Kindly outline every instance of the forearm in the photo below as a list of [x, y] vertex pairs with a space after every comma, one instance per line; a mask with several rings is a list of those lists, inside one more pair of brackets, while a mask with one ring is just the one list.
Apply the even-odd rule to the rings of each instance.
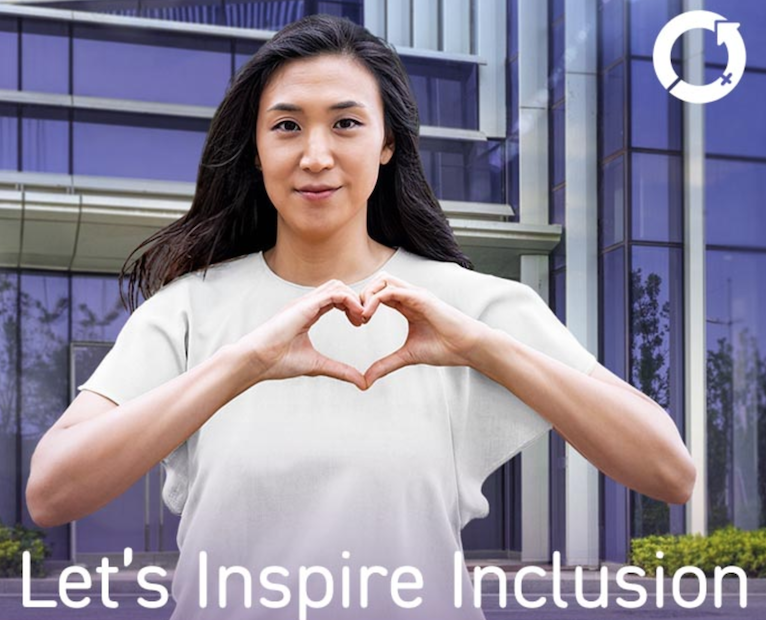
[[486, 328], [472, 355], [471, 366], [505, 387], [552, 424], [555, 429], [585, 457], [607, 475], [633, 489], [652, 497], [675, 503], [686, 501], [683, 494], [686, 478], [695, 476], [689, 455], [673, 422], [663, 409], [650, 398], [586, 375], [518, 341], [502, 331]]
[[253, 384], [251, 367], [235, 347], [224, 347], [209, 359], [190, 370], [145, 394], [95, 417], [64, 428], [54, 427], [41, 439], [35, 452], [27, 493], [34, 498], [42, 521], [49, 527], [80, 518], [97, 510], [127, 490], [156, 464], [197, 430], [224, 405]]

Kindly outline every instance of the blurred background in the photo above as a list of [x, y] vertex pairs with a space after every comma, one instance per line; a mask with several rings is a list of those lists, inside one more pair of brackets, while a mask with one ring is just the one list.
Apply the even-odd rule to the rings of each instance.
[[[631, 492], [597, 472], [553, 432], [497, 471], [484, 488], [492, 506], [490, 517], [470, 524], [462, 533], [467, 557], [548, 562], [556, 549], [570, 566], [626, 561], [631, 538], [657, 533], [709, 533], [730, 524], [747, 530], [766, 526], [766, 165], [766, 2], [755, 0], [92, 0], [0, 2], [0, 523], [33, 526], [23, 499], [32, 451], [112, 344], [128, 315], [119, 300], [116, 274], [130, 251], [142, 240], [188, 210], [206, 130], [233, 74], [277, 29], [307, 14], [328, 13], [347, 17], [392, 42], [404, 60], [421, 110], [421, 154], [426, 173], [464, 249], [479, 270], [525, 282], [537, 290], [584, 345], [610, 370], [662, 404], [685, 438], [700, 473], [694, 495], [686, 506], [669, 506]], [[665, 90], [655, 75], [651, 56], [658, 32], [674, 16], [692, 9], [707, 9], [737, 23], [747, 49], [747, 69], [738, 86], [723, 99], [706, 105], [684, 103]], [[89, 518], [45, 531], [53, 560], [69, 563], [133, 548], [146, 563], [173, 562], [178, 519], [161, 504], [162, 468], [158, 466], [120, 498]], [[678, 39], [670, 56], [678, 76], [697, 85], [721, 79], [728, 57], [713, 31], [697, 29]]]

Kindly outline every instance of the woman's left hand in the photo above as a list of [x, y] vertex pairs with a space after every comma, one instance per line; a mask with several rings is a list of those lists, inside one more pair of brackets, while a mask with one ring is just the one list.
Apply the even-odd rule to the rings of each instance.
[[408, 336], [404, 344], [397, 350], [373, 363], [364, 374], [368, 388], [378, 379], [402, 367], [417, 364], [425, 364], [439, 366], [470, 366], [469, 356], [487, 325], [466, 315], [443, 301], [426, 289], [416, 287], [385, 272], [380, 272], [365, 288], [359, 296], [364, 308], [362, 318], [367, 323], [381, 303], [396, 310], [406, 318], [409, 324]]

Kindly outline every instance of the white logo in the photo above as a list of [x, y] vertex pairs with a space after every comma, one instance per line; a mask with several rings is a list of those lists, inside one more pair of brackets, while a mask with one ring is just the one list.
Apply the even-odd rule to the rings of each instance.
[[[746, 51], [744, 41], [738, 29], [741, 23], [728, 21], [722, 16], [711, 11], [695, 10], [678, 15], [666, 24], [660, 32], [655, 42], [653, 52], [653, 63], [656, 74], [663, 87], [676, 97], [682, 100], [693, 103], [709, 103], [720, 99], [733, 90], [743, 76], [746, 62]], [[722, 75], [712, 83], [703, 85], [694, 85], [684, 81], [676, 74], [671, 61], [671, 51], [674, 44], [681, 35], [694, 28], [703, 28], [716, 33], [718, 46], [725, 44], [728, 54], [728, 63]]]

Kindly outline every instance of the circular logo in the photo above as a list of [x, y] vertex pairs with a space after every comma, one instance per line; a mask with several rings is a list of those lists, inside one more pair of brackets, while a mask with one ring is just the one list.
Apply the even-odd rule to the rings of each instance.
[[[709, 103], [720, 99], [733, 90], [743, 76], [746, 62], [746, 51], [744, 41], [739, 31], [740, 23], [730, 21], [718, 14], [710, 11], [696, 10], [680, 14], [667, 23], [660, 32], [655, 42], [653, 50], [653, 63], [655, 71], [660, 82], [666, 90], [679, 99], [693, 103]], [[725, 45], [728, 53], [727, 65], [721, 76], [711, 83], [703, 85], [694, 85], [684, 81], [676, 74], [671, 61], [671, 50], [678, 38], [688, 31], [696, 28], [703, 28], [716, 33], [717, 45]]]

